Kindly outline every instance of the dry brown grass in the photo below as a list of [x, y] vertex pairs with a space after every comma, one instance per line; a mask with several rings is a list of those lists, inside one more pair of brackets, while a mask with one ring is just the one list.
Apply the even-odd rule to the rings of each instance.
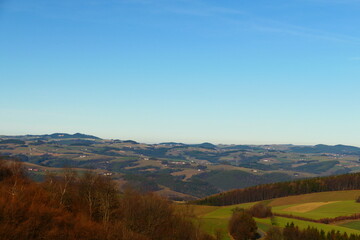
[[214, 211], [219, 208], [221, 207], [213, 206], [197, 205], [196, 204], [193, 208], [194, 213], [197, 217], [201, 217], [209, 213]]
[[138, 162], [137, 160], [138, 165], [130, 167], [125, 167], [125, 169], [130, 169], [142, 167], [151, 166], [163, 168], [164, 166], [162, 165], [160, 161], [154, 160], [139, 160]]
[[170, 173], [172, 174], [170, 175], [177, 176], [185, 175], [185, 179], [183, 180], [187, 180], [193, 176], [198, 174], [203, 173], [203, 171], [199, 171], [196, 169], [185, 169], [185, 170], [177, 172]]
[[346, 191], [336, 191], [328, 192], [314, 193], [295, 196], [292, 196], [280, 198], [274, 200], [268, 205], [273, 207], [287, 205], [298, 204], [316, 202], [321, 202], [325, 200], [323, 199], [330, 199], [334, 201], [340, 201], [353, 200], [360, 195], [360, 190], [350, 190]]
[[283, 211], [293, 212], [304, 213], [311, 211], [325, 205], [337, 202], [339, 201], [330, 201], [328, 202], [318, 202], [306, 203], [290, 207], [287, 208], [282, 210]]
[[154, 192], [157, 194], [163, 197], [176, 199], [177, 198], [187, 200], [192, 200], [196, 199], [192, 196], [178, 192], [172, 190], [167, 187], [161, 186], [162, 188], [161, 190]]

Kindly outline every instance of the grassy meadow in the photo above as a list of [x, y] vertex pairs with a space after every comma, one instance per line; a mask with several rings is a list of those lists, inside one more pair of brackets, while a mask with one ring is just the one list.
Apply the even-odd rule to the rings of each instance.
[[353, 229], [358, 230], [360, 231], [360, 221], [358, 220], [354, 221], [351, 221], [344, 223], [339, 224], [339, 226], [340, 226]]
[[[307, 194], [302, 195], [279, 198], [271, 200], [263, 201], [266, 205], [271, 206], [274, 213], [278, 213], [309, 218], [315, 220], [323, 218], [332, 218], [340, 216], [348, 216], [356, 213], [360, 213], [360, 203], [356, 203], [355, 200], [360, 194], [360, 190], [354, 190], [352, 191], [347, 191], [327, 192]], [[242, 208], [249, 208], [258, 202], [247, 203], [221, 207], [213, 206], [194, 206], [194, 211], [199, 220], [202, 228], [208, 233], [213, 234], [220, 229], [227, 235], [224, 239], [230, 239], [227, 233], [227, 225], [232, 213], [232, 209], [237, 207]], [[265, 232], [274, 224], [280, 227], [284, 227], [288, 223], [292, 222], [301, 229], [305, 229], [309, 226], [324, 230], [326, 232], [333, 230], [343, 233], [354, 234], [360, 234], [360, 221], [353, 221], [341, 222], [333, 224], [327, 224], [317, 223], [290, 218], [280, 217], [274, 217], [273, 219], [267, 218], [261, 219], [255, 217], [259, 230]]]

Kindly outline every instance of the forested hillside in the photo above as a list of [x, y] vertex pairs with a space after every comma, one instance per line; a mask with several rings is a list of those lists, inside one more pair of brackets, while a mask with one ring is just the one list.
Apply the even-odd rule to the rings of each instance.
[[321, 176], [358, 172], [360, 168], [359, 156], [360, 148], [340, 145], [332, 146], [323, 145], [309, 146], [279, 145], [229, 145], [205, 143], [197, 144], [188, 144], [172, 142], [153, 144], [140, 143], [132, 140], [104, 139], [81, 133], [70, 134], [64, 133], [53, 133], [55, 134], [12, 136], [0, 136], [0, 155], [18, 159], [26, 165], [29, 176], [36, 181], [43, 181], [47, 172], [58, 173], [64, 167], [76, 168], [80, 171], [95, 171], [104, 175], [108, 174], [122, 186], [130, 186], [141, 192], [154, 191], [173, 200], [192, 200], [229, 190], [249, 187], [257, 185]]
[[158, 196], [151, 194], [142, 195], [129, 190], [122, 194], [117, 189], [116, 185], [110, 178], [89, 172], [79, 176], [75, 172], [67, 170], [61, 177], [57, 177], [49, 175], [43, 183], [35, 183], [26, 177], [21, 164], [0, 160], [0, 240], [7, 240], [177, 240], [191, 239], [198, 240], [212, 240], [211, 236], [201, 232], [198, 227], [194, 225], [190, 218], [191, 214], [185, 207], [181, 208]]
[[355, 173], [349, 174], [308, 179], [286, 182], [267, 184], [241, 189], [228, 191], [201, 199], [194, 202], [199, 204], [220, 206], [259, 201], [287, 196], [318, 192], [360, 189], [360, 173]]

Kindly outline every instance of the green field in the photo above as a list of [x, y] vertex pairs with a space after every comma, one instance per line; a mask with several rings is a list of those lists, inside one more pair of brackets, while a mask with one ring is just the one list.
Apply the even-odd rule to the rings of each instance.
[[307, 203], [314, 202], [337, 201], [341, 201], [354, 200], [359, 196], [360, 196], [360, 190], [350, 190], [346, 191], [337, 191], [323, 192], [307, 194], [279, 198], [272, 200], [269, 204], [269, 206], [275, 207], [277, 206], [281, 206], [295, 204]]
[[[359, 230], [352, 229], [341, 226], [331, 225], [326, 224], [316, 223], [305, 221], [280, 217], [275, 217], [275, 221], [278, 227], [285, 227], [287, 223], [291, 223], [292, 222], [296, 225], [301, 229], [306, 229], [308, 226], [313, 227], [324, 230], [326, 232], [328, 232], [332, 230], [339, 231], [342, 233], [347, 232], [345, 233], [352, 234], [350, 233], [356, 234], [360, 234]], [[264, 224], [271, 225], [271, 222], [269, 218], [265, 218], [267, 219], [255, 219], [256, 221]]]
[[232, 213], [232, 209], [237, 208], [235, 207], [244, 208], [248, 208], [254, 205], [256, 203], [254, 202], [255, 203], [251, 203], [239, 204], [230, 206], [222, 207], [218, 207], [217, 209], [210, 212], [202, 216], [204, 218], [211, 218], [222, 219], [226, 218], [226, 219], [230, 217]]
[[215, 232], [216, 231], [219, 229], [224, 232], [224, 240], [228, 240], [232, 239], [228, 236], [227, 229], [228, 219], [207, 218], [201, 218], [199, 222], [202, 229], [208, 233], [213, 235]]
[[360, 230], [360, 221], [352, 221], [338, 225], [340, 226], [353, 229], [358, 230]]
[[302, 204], [286, 205], [273, 208], [273, 212], [277, 213], [286, 214], [314, 219], [328, 218], [332, 218], [340, 216], [348, 216], [360, 212], [360, 204], [355, 202], [354, 199], [350, 201], [341, 201], [325, 204], [327, 205], [320, 206], [312, 210], [304, 212], [291, 211], [291, 209], [295, 209], [297, 208], [301, 209], [301, 207], [306, 206], [306, 204]]
[[[356, 203], [354, 199], [360, 195], [360, 190], [355, 190], [351, 191], [328, 192], [307, 194], [297, 196], [293, 196], [264, 201], [264, 203], [272, 207], [275, 213], [291, 214], [295, 216], [299, 216], [313, 219], [330, 218], [341, 216], [347, 216], [356, 213], [360, 213], [360, 203]], [[218, 229], [222, 229], [222, 231], [227, 232], [227, 223], [231, 216], [232, 211], [235, 207], [248, 208], [255, 204], [256, 202], [248, 203], [220, 207], [210, 206], [194, 206], [195, 213], [198, 217], [202, 227], [208, 233], [213, 234]], [[305, 229], [309, 226], [324, 230], [326, 232], [333, 230], [343, 233], [345, 232], [349, 234], [360, 234], [360, 221], [352, 221], [335, 224], [324, 224], [282, 217], [276, 217], [273, 220], [278, 227], [283, 227], [292, 222], [301, 229]], [[259, 229], [265, 232], [271, 227], [272, 223], [270, 218], [262, 219], [255, 218]]]

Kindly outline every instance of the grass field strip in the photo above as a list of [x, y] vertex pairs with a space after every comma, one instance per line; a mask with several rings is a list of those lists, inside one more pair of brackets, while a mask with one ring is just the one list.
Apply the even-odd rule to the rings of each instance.
[[339, 201], [333, 201], [329, 202], [318, 202], [306, 203], [298, 205], [297, 205], [283, 209], [283, 211], [292, 212], [296, 212], [303, 213], [311, 211], [316, 209], [322, 206], [333, 203], [337, 202]]

